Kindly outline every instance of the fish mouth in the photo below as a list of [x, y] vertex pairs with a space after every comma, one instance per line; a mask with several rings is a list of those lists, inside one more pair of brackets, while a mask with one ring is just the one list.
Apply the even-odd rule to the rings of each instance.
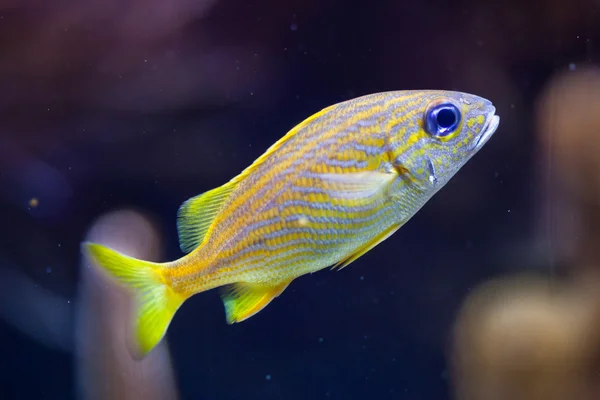
[[486, 143], [495, 132], [499, 126], [500, 118], [498, 115], [495, 115], [495, 109], [490, 113], [489, 113], [488, 117], [485, 122], [482, 132], [474, 146], [474, 150], [477, 151]]

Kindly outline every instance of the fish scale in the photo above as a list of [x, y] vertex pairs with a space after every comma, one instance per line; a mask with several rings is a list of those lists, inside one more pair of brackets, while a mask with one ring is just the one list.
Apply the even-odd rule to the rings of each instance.
[[409, 220], [434, 194], [438, 192], [483, 145], [498, 127], [499, 119], [491, 102], [478, 96], [460, 92], [423, 90], [376, 93], [332, 105], [309, 117], [291, 130], [241, 173], [222, 186], [183, 202], [178, 214], [178, 227], [181, 249], [188, 254], [171, 262], [153, 263], [129, 257], [99, 244], [85, 243], [84, 250], [103, 270], [133, 292], [137, 309], [133, 323], [132, 353], [143, 357], [162, 339], [177, 309], [191, 296], [220, 286], [228, 323], [240, 322], [258, 313], [300, 276], [329, 267], [344, 268], [389, 237]]

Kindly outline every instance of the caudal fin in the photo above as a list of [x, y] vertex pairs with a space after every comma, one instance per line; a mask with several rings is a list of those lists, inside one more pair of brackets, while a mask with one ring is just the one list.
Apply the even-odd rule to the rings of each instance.
[[132, 292], [136, 305], [133, 324], [134, 339], [134, 348], [130, 349], [136, 358], [141, 358], [153, 349], [163, 338], [174, 315], [177, 310], [186, 299], [172, 290], [164, 281], [161, 271], [161, 264], [140, 260], [123, 254], [99, 244], [91, 243], [83, 243], [82, 247], [85, 253], [103, 270]]

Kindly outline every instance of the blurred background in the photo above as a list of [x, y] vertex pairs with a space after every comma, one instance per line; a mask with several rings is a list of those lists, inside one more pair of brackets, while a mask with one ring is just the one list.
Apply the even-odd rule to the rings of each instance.
[[[422, 1], [124, 0], [0, 1], [0, 399], [534, 399], [600, 399], [600, 33], [600, 2], [593, 0]], [[92, 238], [139, 257], [160, 261], [180, 257], [176, 231], [176, 210], [185, 199], [222, 184], [241, 171], [298, 122], [327, 105], [377, 91], [427, 88], [459, 90], [487, 97], [496, 105], [502, 124], [493, 138], [403, 229], [341, 273], [323, 272], [298, 280], [260, 315], [238, 325], [227, 326], [219, 296], [214, 290], [194, 297], [177, 313], [166, 340], [143, 362], [132, 361], [123, 346], [129, 298], [81, 259], [80, 241]]]

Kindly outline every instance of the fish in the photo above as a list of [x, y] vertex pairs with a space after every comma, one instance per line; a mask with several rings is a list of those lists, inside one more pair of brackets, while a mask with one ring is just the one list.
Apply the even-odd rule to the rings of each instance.
[[248, 167], [223, 185], [188, 199], [180, 206], [177, 216], [177, 227], [180, 246], [185, 255], [174, 261], [159, 263], [134, 258], [97, 243], [83, 241], [82, 249], [86, 256], [115, 281], [129, 290], [134, 300], [130, 349], [132, 356], [142, 358], [162, 340], [176, 312], [187, 299], [196, 294], [218, 288], [224, 305], [227, 324], [245, 321], [262, 310], [297, 278], [331, 267], [340, 271], [390, 237], [424, 206], [484, 145], [498, 128], [500, 119], [493, 104], [487, 99], [468, 93], [440, 90], [402, 90], [369, 94], [331, 105], [303, 120], [269, 148]]

